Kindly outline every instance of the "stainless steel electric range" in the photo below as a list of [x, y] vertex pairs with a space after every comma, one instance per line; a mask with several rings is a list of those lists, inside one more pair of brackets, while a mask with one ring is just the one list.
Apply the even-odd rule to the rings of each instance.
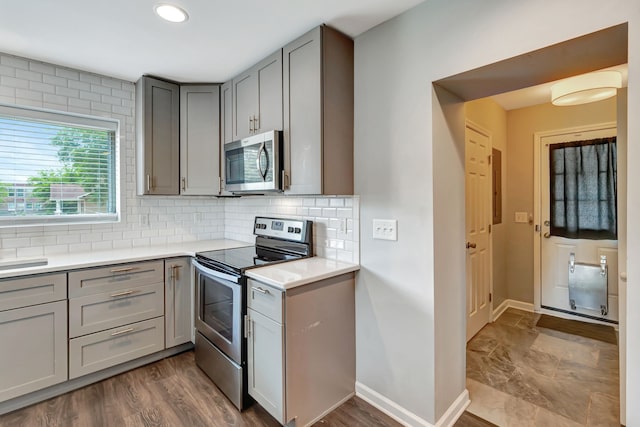
[[312, 221], [262, 217], [256, 217], [254, 222], [255, 246], [251, 246], [197, 253], [193, 263], [196, 274], [195, 324], [196, 328], [195, 355], [196, 363], [226, 395], [238, 409], [242, 409], [248, 405], [246, 364], [247, 360], [244, 319], [246, 314], [246, 280], [245, 271], [251, 268], [313, 256]]

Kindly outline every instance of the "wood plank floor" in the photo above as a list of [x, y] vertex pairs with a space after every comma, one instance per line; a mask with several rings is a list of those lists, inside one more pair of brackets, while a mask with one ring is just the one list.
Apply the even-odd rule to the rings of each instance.
[[[53, 426], [89, 426], [93, 427], [106, 426], [217, 426], [252, 427], [257, 426], [276, 427], [280, 424], [256, 403], [240, 414], [195, 364], [193, 352], [189, 351], [108, 379], [103, 381], [0, 417], [0, 426]], [[401, 425], [355, 396], [317, 423], [317, 427], [340, 427], [367, 426], [393, 427]], [[456, 423], [456, 427], [484, 427], [492, 424], [478, 424], [478, 420], [466, 414]]]

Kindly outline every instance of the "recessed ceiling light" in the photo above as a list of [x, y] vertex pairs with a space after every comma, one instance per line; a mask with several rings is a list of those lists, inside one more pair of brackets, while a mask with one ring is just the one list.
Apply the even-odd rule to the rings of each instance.
[[154, 11], [162, 18], [168, 21], [178, 23], [186, 21], [188, 19], [188, 15], [185, 10], [173, 5], [165, 4], [161, 4], [154, 6]]

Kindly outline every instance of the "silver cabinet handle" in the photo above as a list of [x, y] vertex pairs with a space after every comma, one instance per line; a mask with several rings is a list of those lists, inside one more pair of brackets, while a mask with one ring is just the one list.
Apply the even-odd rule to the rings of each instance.
[[249, 131], [251, 134], [254, 130], [254, 121], [252, 116], [249, 116]]
[[182, 177], [182, 190], [186, 190], [186, 178], [184, 177]]
[[181, 265], [173, 265], [169, 268], [171, 269], [171, 274], [170, 279], [174, 281], [179, 280], [178, 277], [178, 269], [184, 267]]
[[114, 298], [124, 296], [131, 295], [138, 292], [139, 291], [132, 290], [128, 290], [130, 291], [125, 291], [113, 294], [110, 295], [111, 298]]
[[261, 287], [252, 287], [252, 290], [262, 294], [270, 294], [269, 290], [265, 289], [264, 289]]
[[253, 118], [254, 124], [254, 130], [255, 132], [259, 131], [260, 128], [259, 123], [259, 117], [256, 117], [254, 114]]
[[120, 331], [114, 332], [110, 335], [113, 336], [117, 336], [129, 333], [134, 331], [136, 329], [132, 328], [128, 328]]
[[150, 191], [151, 189], [151, 178], [149, 174], [147, 174], [146, 177], [146, 183], [147, 191]]
[[289, 189], [289, 178], [285, 170], [283, 170], [282, 173], [282, 189], [283, 191]]
[[137, 269], [134, 267], [122, 267], [124, 268], [120, 268], [112, 269], [109, 271], [112, 273], [119, 273], [131, 271]]
[[467, 241], [466, 246], [467, 249], [472, 248], [476, 248], [477, 246], [477, 244], [475, 243], [468, 242]]

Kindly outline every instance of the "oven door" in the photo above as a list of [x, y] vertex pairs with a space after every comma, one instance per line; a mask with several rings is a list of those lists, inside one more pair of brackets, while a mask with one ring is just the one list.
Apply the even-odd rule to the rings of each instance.
[[241, 354], [242, 350], [241, 340], [242, 336], [242, 288], [241, 277], [232, 275], [208, 268], [194, 260], [192, 262], [195, 268], [196, 286], [195, 325], [197, 330], [216, 346], [220, 350], [240, 366], [242, 362]]
[[240, 140], [225, 144], [224, 149], [225, 175], [225, 190], [232, 192], [253, 192], [276, 191], [280, 190], [279, 180], [280, 176], [280, 131], [271, 131]]

